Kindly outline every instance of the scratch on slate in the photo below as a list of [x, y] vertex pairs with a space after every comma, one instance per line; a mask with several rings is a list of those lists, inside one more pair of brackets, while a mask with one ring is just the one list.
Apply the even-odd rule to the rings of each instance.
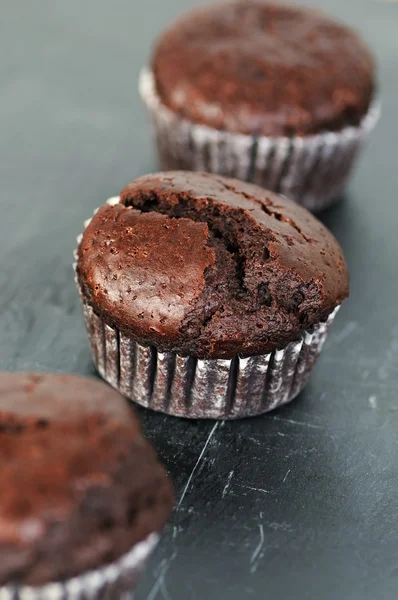
[[370, 406], [373, 410], [377, 409], [377, 397], [373, 395], [369, 397], [368, 401]]
[[147, 600], [155, 600], [160, 590], [165, 600], [170, 600], [170, 596], [167, 589], [165, 581], [165, 576], [170, 567], [171, 563], [177, 556], [177, 552], [175, 550], [168, 559], [164, 559], [162, 562], [159, 575], [156, 580], [152, 588], [147, 597]]
[[288, 469], [288, 470], [285, 475], [283, 481], [283, 483], [285, 483], [291, 471], [291, 469]]
[[225, 497], [227, 493], [230, 486], [234, 472], [233, 470], [229, 473], [226, 484], [223, 490], [222, 497], [223, 498]]
[[196, 472], [203, 457], [214, 433], [219, 425], [219, 421], [212, 428], [208, 437], [204, 445], [197, 461], [188, 479], [176, 509], [178, 511], [180, 508], [183, 501], [188, 490], [195, 473]]
[[[166, 586], [165, 588], [164, 573], [161, 573], [155, 583], [153, 587], [147, 597], [147, 600], [155, 600], [155, 599], [161, 589], [163, 597], [167, 600], [169, 600], [170, 596], [169, 595]], [[165, 594], [166, 591], [166, 596]]]
[[271, 415], [267, 418], [271, 419], [292, 424], [310, 428], [319, 429], [321, 430], [325, 428], [323, 427], [315, 424], [299, 421], [298, 421], [291, 419], [284, 418], [272, 415]]
[[164, 577], [162, 579], [161, 586], [160, 590], [161, 589], [163, 596], [165, 600], [171, 600], [171, 597], [168, 591]]
[[248, 437], [247, 439], [251, 441], [257, 445], [261, 445], [260, 441], [252, 437]]
[[354, 321], [349, 321], [338, 334], [335, 335], [332, 341], [332, 343], [340, 344], [342, 342], [348, 338], [358, 327], [358, 323]]
[[251, 486], [250, 486], [243, 485], [239, 487], [243, 487], [244, 489], [248, 489], [250, 490], [259, 492], [267, 494], [271, 493], [271, 492], [265, 489], [253, 487]]
[[291, 524], [286, 522], [279, 523], [275, 522], [272, 522], [268, 524], [270, 528], [276, 531], [291, 532], [292, 530]]
[[257, 570], [258, 564], [257, 559], [260, 558], [260, 554], [262, 549], [264, 545], [264, 529], [263, 524], [259, 524], [260, 540], [252, 555], [250, 560], [251, 568], [251, 573], [253, 573]]
[[161, 583], [162, 583], [161, 577], [163, 577], [163, 575], [159, 576], [147, 597], [147, 600], [155, 600], [159, 591], [161, 587]]

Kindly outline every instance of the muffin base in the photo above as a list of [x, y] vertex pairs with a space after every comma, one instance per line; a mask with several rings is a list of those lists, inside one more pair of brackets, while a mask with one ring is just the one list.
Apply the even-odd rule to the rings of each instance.
[[62, 582], [50, 583], [39, 587], [6, 585], [0, 588], [0, 600], [90, 600], [105, 599], [109, 600], [132, 599], [130, 592], [135, 586], [149, 556], [155, 547], [159, 539], [157, 534], [152, 534], [136, 545], [127, 553], [113, 563]]
[[160, 161], [162, 170], [178, 170], [207, 171], [251, 182], [286, 196], [313, 211], [321, 210], [338, 200], [368, 136], [379, 118], [380, 106], [376, 100], [358, 126], [349, 126], [337, 132], [328, 132], [307, 136], [279, 137], [254, 136], [230, 133], [190, 122], [172, 111], [162, 103], [157, 93], [154, 77], [150, 69], [144, 68], [141, 73], [139, 83], [140, 94], [148, 109], [153, 122]]

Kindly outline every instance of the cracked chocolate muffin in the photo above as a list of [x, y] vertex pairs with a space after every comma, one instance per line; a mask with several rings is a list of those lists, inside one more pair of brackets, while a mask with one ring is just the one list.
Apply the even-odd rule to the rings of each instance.
[[155, 45], [148, 70], [143, 73], [141, 80], [142, 95], [154, 118], [162, 169], [205, 170], [253, 182], [288, 196], [314, 210], [324, 207], [338, 196], [362, 141], [376, 119], [372, 107], [376, 89], [375, 66], [372, 55], [360, 38], [352, 29], [315, 10], [255, 0], [240, 0], [228, 3], [217, 3], [185, 15], [164, 32]]
[[14, 598], [22, 598], [28, 586], [33, 597], [44, 597], [49, 583], [54, 587], [52, 598], [68, 598], [69, 584], [75, 591], [81, 588], [81, 598], [93, 598], [112, 582], [107, 571], [110, 564], [114, 584], [126, 577], [131, 585], [156, 540], [154, 533], [162, 527], [172, 509], [172, 494], [171, 485], [151, 446], [143, 437], [137, 421], [122, 397], [110, 388], [99, 382], [73, 376], [24, 373], [1, 373], [0, 378], [0, 463], [2, 490], [0, 497], [0, 586], [6, 586]]
[[94, 360], [102, 376], [137, 403], [182, 416], [224, 418], [257, 414], [289, 400], [301, 390], [317, 357], [335, 310], [348, 294], [348, 272], [340, 247], [330, 232], [307, 211], [290, 201], [253, 185], [206, 173], [169, 172], [145, 176], [128, 185], [117, 198], [100, 208], [88, 225], [79, 244], [76, 269]]

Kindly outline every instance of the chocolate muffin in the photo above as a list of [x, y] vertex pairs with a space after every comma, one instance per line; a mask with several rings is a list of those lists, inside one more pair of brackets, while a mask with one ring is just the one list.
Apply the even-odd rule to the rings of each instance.
[[79, 239], [76, 271], [94, 361], [101, 375], [126, 396], [143, 405], [175, 415], [193, 417], [233, 418], [262, 413], [290, 400], [302, 390], [317, 357], [336, 309], [348, 294], [348, 272], [340, 247], [330, 232], [306, 210], [291, 201], [253, 185], [206, 173], [169, 172], [145, 176], [128, 185], [121, 194], [99, 209]]
[[137, 421], [122, 397], [103, 383], [72, 376], [23, 373], [2, 373], [0, 377], [0, 462], [2, 489], [0, 496], [0, 582], [1, 590], [14, 598], [42, 598], [51, 591], [52, 599], [87, 598], [95, 598], [108, 591], [123, 589], [133, 584], [146, 558], [156, 543], [156, 532], [162, 527], [172, 508], [171, 485], [150, 444], [143, 438]]
[[253, 0], [241, 0], [225, 4], [216, 4], [189, 14], [170, 27], [161, 37], [155, 46], [149, 70], [145, 69], [141, 77], [140, 90], [154, 120], [161, 163], [164, 169], [183, 169], [215, 172], [253, 182], [288, 196], [314, 210], [324, 207], [338, 197], [366, 136], [376, 121], [375, 92], [375, 68], [372, 56], [357, 34], [347, 27], [314, 10]]

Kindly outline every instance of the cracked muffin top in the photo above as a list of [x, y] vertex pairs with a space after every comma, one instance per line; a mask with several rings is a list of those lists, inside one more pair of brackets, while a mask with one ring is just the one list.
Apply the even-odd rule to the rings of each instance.
[[349, 295], [348, 270], [340, 247], [331, 233], [310, 213], [291, 201], [255, 186], [232, 179], [204, 173], [169, 172], [143, 176], [123, 189], [118, 202], [102, 206], [86, 228], [78, 250], [77, 274], [84, 298], [105, 321], [145, 345], [155, 345], [159, 351], [170, 351], [199, 358], [229, 358], [270, 352], [300, 337], [303, 331], [323, 320]]
[[315, 134], [325, 130], [339, 130], [348, 125], [358, 125], [370, 106], [375, 90], [375, 64], [371, 54], [358, 35], [351, 29], [316, 10], [257, 0], [240, 0], [232, 2], [215, 3], [187, 14], [171, 26], [160, 38], [154, 49], [151, 64], [160, 98], [167, 107], [191, 121], [227, 131], [252, 135], [282, 136]]

